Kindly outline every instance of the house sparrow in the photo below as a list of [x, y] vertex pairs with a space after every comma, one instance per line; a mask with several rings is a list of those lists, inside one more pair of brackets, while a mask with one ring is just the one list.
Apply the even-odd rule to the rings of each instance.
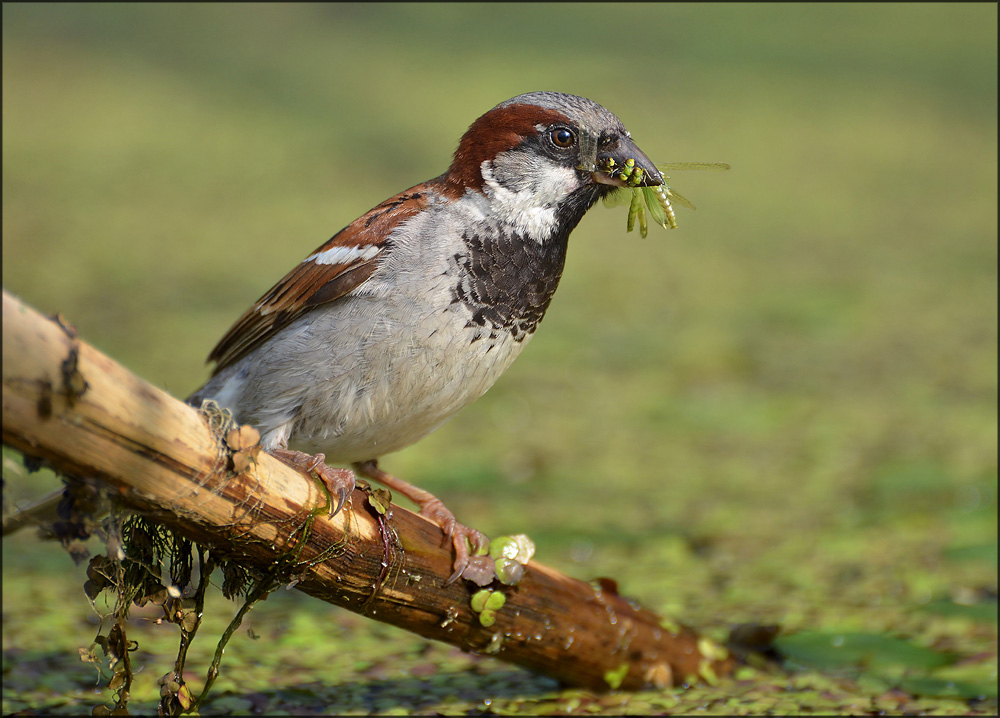
[[338, 498], [336, 514], [355, 485], [354, 472], [328, 467], [325, 462], [352, 466], [354, 471], [408, 497], [451, 538], [456, 553], [454, 581], [468, 564], [469, 554], [488, 547], [488, 537], [465, 526], [433, 495], [379, 469], [377, 458], [416, 442], [487, 391], [524, 348], [545, 313], [561, 276], [569, 235], [594, 202], [626, 182], [600, 169], [631, 160], [644, 171], [641, 187], [661, 185], [662, 177], [614, 114], [587, 98], [555, 92], [532, 92], [504, 101], [476, 120], [462, 137], [448, 172], [388, 199], [362, 215], [305, 258], [237, 320], [208, 356], [216, 363], [212, 377], [187, 400], [197, 407], [207, 398], [231, 410], [238, 421], [258, 428], [263, 448], [292, 467], [317, 474]]

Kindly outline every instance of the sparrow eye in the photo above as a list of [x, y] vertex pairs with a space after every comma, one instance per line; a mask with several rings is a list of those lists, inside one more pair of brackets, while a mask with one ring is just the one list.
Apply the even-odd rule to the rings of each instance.
[[575, 143], [575, 134], [570, 130], [566, 128], [556, 128], [551, 131], [550, 138], [557, 147], [564, 148], [569, 148]]

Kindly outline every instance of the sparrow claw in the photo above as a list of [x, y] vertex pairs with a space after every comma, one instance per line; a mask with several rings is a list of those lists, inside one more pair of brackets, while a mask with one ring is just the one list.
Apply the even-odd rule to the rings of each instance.
[[[325, 464], [325, 455], [321, 453], [310, 455], [303, 452], [281, 449], [272, 452], [275, 457], [293, 468], [303, 471], [308, 474], [314, 474], [319, 478], [330, 493], [331, 501], [329, 517], [334, 517], [342, 510], [355, 487], [356, 481], [354, 473], [346, 469], [333, 468]], [[332, 500], [333, 496], [337, 498], [336, 505]]]
[[454, 573], [446, 580], [445, 585], [449, 585], [455, 582], [463, 573], [469, 565], [471, 556], [477, 555], [489, 548], [489, 538], [481, 532], [458, 523], [453, 513], [444, 506], [436, 497], [422, 503], [419, 514], [438, 524], [444, 531], [446, 541], [450, 540], [455, 549]]
[[[330, 515], [332, 517], [339, 513], [345, 505], [350, 492], [348, 490], [346, 486], [340, 486], [337, 490], [337, 495], [338, 501], [336, 507]], [[352, 486], [351, 490], [353, 490]]]
[[314, 471], [328, 489], [331, 495], [331, 499], [335, 496], [337, 500], [335, 505], [331, 502], [330, 518], [334, 517], [343, 509], [355, 487], [355, 477], [352, 471], [344, 469], [335, 469], [324, 464]]
[[465, 565], [461, 567], [456, 569], [454, 573], [445, 581], [445, 586], [451, 585], [461, 576], [465, 569]]

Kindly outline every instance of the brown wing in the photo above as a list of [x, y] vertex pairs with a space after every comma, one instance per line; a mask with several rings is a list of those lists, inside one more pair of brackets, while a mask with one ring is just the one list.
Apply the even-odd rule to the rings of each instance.
[[293, 319], [314, 307], [333, 301], [355, 290], [375, 272], [386, 249], [384, 242], [396, 226], [425, 208], [429, 202], [427, 194], [431, 183], [424, 183], [388, 199], [354, 221], [321, 246], [268, 291], [236, 321], [211, 352], [207, 360], [216, 362], [213, 375], [258, 346]]

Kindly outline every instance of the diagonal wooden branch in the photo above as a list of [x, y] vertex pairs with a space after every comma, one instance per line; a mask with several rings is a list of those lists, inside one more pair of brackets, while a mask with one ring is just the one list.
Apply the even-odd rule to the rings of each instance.
[[585, 583], [532, 561], [517, 587], [502, 587], [508, 598], [491, 627], [482, 626], [469, 604], [476, 587], [465, 581], [444, 585], [451, 571], [451, 549], [438, 526], [395, 505], [385, 519], [369, 509], [365, 494], [357, 489], [347, 507], [333, 519], [318, 515], [303, 547], [296, 546], [304, 520], [327, 500], [315, 482], [262, 452], [248, 473], [236, 475], [228, 469], [230, 452], [198, 412], [141, 379], [82, 341], [57, 318], [46, 317], [3, 292], [3, 442], [67, 475], [93, 477], [113, 488], [127, 506], [203, 544], [253, 566], [266, 567], [295, 549], [302, 567], [296, 587], [309, 595], [361, 614], [470, 651], [483, 652], [574, 685], [591, 689], [660, 687], [730, 673], [734, 661], [688, 628], [668, 622], [617, 595], [610, 581]]

